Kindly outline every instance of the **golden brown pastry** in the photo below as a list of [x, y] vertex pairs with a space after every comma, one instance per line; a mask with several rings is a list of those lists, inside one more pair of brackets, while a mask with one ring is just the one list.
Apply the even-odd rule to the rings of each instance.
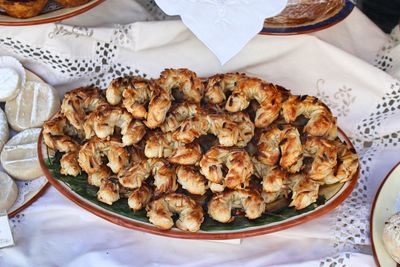
[[236, 124], [239, 130], [239, 134], [238, 139], [236, 146], [241, 147], [245, 147], [250, 141], [253, 138], [254, 134], [255, 127], [248, 114], [249, 113], [242, 112], [238, 112], [236, 113], [230, 114], [229, 118]]
[[76, 151], [79, 150], [79, 144], [72, 136], [79, 136], [80, 133], [71, 125], [63, 114], [59, 112], [55, 115], [49, 120], [44, 123], [43, 128], [43, 138], [46, 145], [50, 148], [57, 151], [64, 152]]
[[69, 175], [76, 176], [80, 173], [81, 169], [77, 160], [77, 153], [80, 149], [80, 145], [76, 138], [70, 136], [79, 136], [83, 134], [81, 133], [74, 128], [68, 121], [64, 115], [59, 112], [48, 121], [45, 122], [43, 126], [43, 138], [46, 145], [53, 150], [58, 151], [65, 153], [62, 157], [60, 161], [61, 166], [60, 173], [65, 175]]
[[148, 128], [154, 129], [163, 123], [170, 108], [173, 98], [170, 91], [159, 86], [155, 81], [146, 79], [139, 76], [128, 76], [114, 79], [107, 88], [106, 95], [108, 102], [113, 105], [119, 105], [122, 101], [122, 106], [137, 119], [146, 119], [144, 122]]
[[145, 156], [149, 158], [166, 158], [170, 162], [175, 164], [186, 165], [193, 165], [197, 163], [201, 158], [202, 154], [201, 149], [198, 143], [194, 142], [189, 144], [185, 144], [181, 142], [174, 140], [171, 133], [152, 132], [146, 142], [145, 149]]
[[320, 181], [325, 179], [329, 175], [333, 172], [333, 168], [337, 165], [337, 146], [334, 141], [332, 141], [316, 137], [312, 137], [307, 139], [304, 145], [305, 151], [305, 156], [311, 157], [313, 160], [307, 172], [308, 177], [316, 181]]
[[233, 113], [235, 114], [215, 113], [213, 112], [209, 113], [203, 112], [199, 112], [193, 117], [182, 122], [178, 130], [173, 134], [173, 138], [184, 143], [190, 143], [201, 136], [209, 134], [215, 135], [218, 139], [221, 146], [228, 147], [234, 146], [245, 147], [254, 135], [254, 125], [247, 114], [243, 112]]
[[297, 174], [289, 177], [290, 183], [290, 188], [292, 191], [292, 200], [289, 206], [294, 206], [298, 210], [306, 208], [317, 200], [320, 184], [317, 182], [309, 178], [303, 174]]
[[92, 87], [81, 87], [73, 90], [65, 94], [62, 103], [61, 107], [61, 111], [72, 125], [78, 130], [82, 130], [86, 117], [89, 113], [93, 111], [97, 108], [102, 105], [108, 105], [106, 99], [104, 98], [100, 89]]
[[177, 187], [175, 169], [165, 161], [160, 159], [146, 159], [139, 162], [135, 163], [129, 168], [125, 170], [120, 172], [119, 176], [119, 181], [123, 186], [127, 188], [134, 189], [142, 187], [143, 182], [151, 175], [154, 177], [155, 194], [157, 195], [163, 193], [172, 192], [176, 191]]
[[253, 157], [252, 160], [254, 166], [255, 172], [254, 174], [258, 177], [262, 179], [262, 196], [265, 203], [271, 203], [277, 199], [281, 196], [287, 196], [289, 191], [288, 173], [284, 171], [278, 166], [271, 166], [264, 164]]
[[251, 100], [256, 100], [260, 106], [256, 112], [255, 122], [255, 126], [261, 128], [269, 126], [278, 116], [281, 109], [283, 98], [283, 90], [279, 87], [275, 85], [267, 83], [257, 78], [246, 78], [238, 81], [231, 95], [226, 102], [225, 109], [230, 112], [237, 112], [246, 109], [249, 105]]
[[180, 166], [176, 168], [177, 179], [178, 177], [178, 182], [182, 187], [182, 188], [186, 190], [190, 193], [196, 195], [204, 195], [206, 192], [208, 188], [207, 183], [207, 179], [202, 175], [201, 174], [198, 169], [192, 166]]
[[65, 7], [73, 7], [82, 5], [87, 3], [91, 0], [54, 0], [58, 3]]
[[303, 148], [297, 128], [289, 125], [283, 126], [275, 126], [263, 133], [261, 135], [258, 142], [258, 151], [259, 153], [258, 158], [263, 164], [272, 165], [278, 164], [285, 170], [292, 173], [295, 173], [299, 171], [303, 164]]
[[[245, 150], [237, 148], [228, 148], [216, 146], [206, 152], [199, 163], [200, 171], [209, 181], [210, 189], [214, 192], [222, 192], [226, 187], [231, 189], [246, 188], [249, 184], [250, 177], [254, 171], [250, 156], [248, 154]], [[224, 170], [226, 165], [227, 172], [224, 176], [223, 168]]]
[[47, 4], [48, 0], [0, 0], [0, 8], [4, 9], [7, 14], [13, 17], [24, 19], [25, 18], [29, 18], [33, 17], [37, 15], [42, 11], [46, 4]]
[[205, 113], [205, 112], [201, 107], [199, 104], [194, 103], [182, 102], [183, 103], [176, 104], [169, 112], [164, 122], [160, 127], [160, 129], [164, 132], [172, 132], [178, 129], [184, 121], [193, 117], [197, 115], [201, 115]]
[[289, 175], [278, 166], [270, 166], [262, 163], [255, 158], [251, 158], [254, 166], [255, 171], [255, 175], [262, 179], [262, 183], [263, 189], [266, 192], [276, 192], [281, 190], [287, 182], [287, 176]]
[[108, 87], [106, 91], [106, 97], [108, 102], [112, 105], [117, 105], [121, 103], [126, 110], [131, 113], [134, 118], [139, 119], [143, 119], [147, 117], [147, 106], [151, 98], [152, 92], [154, 89], [154, 85], [152, 81], [146, 79], [139, 76], [129, 76], [125, 77], [120, 77], [113, 80]]
[[101, 182], [99, 190], [97, 193], [97, 199], [100, 201], [109, 205], [111, 205], [115, 202], [120, 199], [119, 186], [118, 181], [115, 179], [103, 179]]
[[289, 123], [293, 122], [301, 115], [309, 119], [307, 123], [304, 127], [304, 132], [312, 136], [324, 137], [332, 140], [337, 137], [337, 130], [336, 119], [331, 112], [327, 106], [315, 97], [311, 96], [296, 96], [292, 95], [282, 104], [282, 114], [286, 122]]
[[60, 160], [60, 167], [61, 165], [60, 173], [64, 175], [70, 175], [75, 177], [81, 173], [81, 169], [78, 160], [79, 151], [71, 151], [66, 153], [65, 153]]
[[339, 141], [334, 141], [338, 149], [337, 159], [338, 157], [338, 163], [335, 167], [331, 173], [324, 178], [324, 183], [329, 184], [333, 184], [338, 182], [342, 183], [351, 180], [356, 172], [359, 166], [359, 160], [355, 150], [348, 148], [347, 144], [343, 142]]
[[100, 138], [106, 138], [113, 135], [116, 128], [120, 128], [122, 137], [122, 142], [124, 146], [128, 146], [139, 143], [146, 133], [146, 129], [144, 124], [138, 120], [134, 120], [131, 114], [124, 109], [117, 106], [104, 105], [100, 106], [94, 111], [87, 116], [83, 125], [84, 130], [86, 139], [90, 139], [91, 137], [95, 135]]
[[183, 122], [178, 130], [173, 134], [173, 138], [181, 142], [186, 143], [190, 143], [201, 136], [209, 134], [212, 134], [218, 137], [219, 143], [222, 146], [229, 147], [233, 146], [237, 144], [239, 139], [239, 130], [238, 125], [231, 120], [227, 114], [201, 114]]
[[167, 195], [156, 200], [151, 202], [146, 208], [148, 217], [150, 222], [154, 224], [158, 228], [167, 230], [173, 227], [174, 223], [172, 216], [175, 212], [180, 216], [176, 221], [176, 225], [179, 229], [192, 232], [196, 232], [199, 230], [202, 223], [204, 219], [204, 214], [202, 208], [192, 199], [188, 196], [181, 194], [171, 193]]
[[234, 218], [232, 215], [232, 208], [238, 208], [243, 209], [247, 218], [251, 219], [255, 219], [261, 216], [265, 209], [265, 204], [263, 199], [257, 191], [252, 191], [248, 189], [237, 189], [239, 190], [226, 191], [219, 193], [214, 194], [210, 200], [208, 204], [208, 213], [213, 219], [222, 223], [228, 223], [234, 220]]
[[226, 93], [233, 91], [236, 86], [238, 81], [247, 77], [243, 74], [235, 73], [228, 73], [226, 74], [218, 74], [213, 76], [209, 78], [206, 85], [204, 98], [207, 103], [214, 104], [219, 104], [223, 103], [226, 99]]
[[125, 168], [128, 164], [128, 154], [124, 147], [122, 143], [114, 140], [110, 140], [100, 139], [97, 137], [93, 137], [80, 148], [78, 160], [79, 164], [84, 171], [88, 174], [88, 179], [89, 183], [96, 186], [101, 186], [101, 179], [108, 179], [110, 173], [107, 167], [103, 163], [103, 158], [107, 156], [108, 162], [106, 165], [110, 168], [113, 173], [117, 174]]
[[138, 211], [145, 207], [149, 202], [151, 199], [153, 193], [151, 187], [146, 184], [143, 184], [142, 186], [136, 189], [129, 195], [128, 200], [128, 204], [130, 208], [134, 211]]
[[[172, 94], [174, 93], [173, 90], [177, 90], [176, 94], [173, 95], [176, 100], [181, 100], [188, 101], [192, 103], [200, 103], [203, 97], [204, 93], [204, 86], [200, 79], [195, 73], [187, 69], [182, 68], [180, 69], [166, 69], [161, 73], [160, 77], [157, 82], [162, 88]], [[180, 93], [182, 95], [176, 95]]]

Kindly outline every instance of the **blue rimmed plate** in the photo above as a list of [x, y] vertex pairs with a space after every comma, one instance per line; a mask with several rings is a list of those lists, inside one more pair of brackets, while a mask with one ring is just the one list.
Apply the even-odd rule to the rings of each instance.
[[76, 7], [64, 8], [57, 4], [52, 1], [50, 1], [40, 14], [34, 17], [30, 18], [22, 19], [16, 18], [9, 16], [0, 9], [0, 26], [25, 26], [56, 22], [75, 16], [88, 11], [93, 8], [105, 1], [106, 0], [92, 0], [87, 3]]
[[273, 35], [293, 35], [307, 33], [321, 30], [332, 26], [346, 18], [352, 11], [354, 7], [354, 4], [348, 0], [330, 0], [328, 1], [314, 4], [300, 3], [291, 5], [290, 2], [285, 10], [279, 15], [265, 20], [264, 27], [260, 33], [260, 34]]

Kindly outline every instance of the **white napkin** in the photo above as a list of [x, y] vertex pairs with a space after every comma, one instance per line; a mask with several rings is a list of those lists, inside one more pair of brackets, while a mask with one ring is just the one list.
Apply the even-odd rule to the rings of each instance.
[[287, 4], [287, 0], [156, 0], [156, 2], [163, 11], [169, 15], [180, 15], [184, 24], [216, 55], [222, 66], [233, 57], [257, 34], [262, 30], [265, 18], [272, 17], [278, 14], [284, 9]]

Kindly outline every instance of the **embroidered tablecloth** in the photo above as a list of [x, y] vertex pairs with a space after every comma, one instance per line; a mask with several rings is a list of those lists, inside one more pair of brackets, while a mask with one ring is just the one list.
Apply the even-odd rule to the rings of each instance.
[[146, 265], [169, 266], [202, 266], [206, 265], [225, 266], [374, 266], [370, 248], [368, 221], [371, 199], [384, 175], [399, 158], [400, 121], [396, 119], [400, 113], [400, 82], [389, 74], [399, 75], [399, 59], [394, 56], [397, 48], [396, 31], [391, 39], [383, 33], [357, 9], [342, 22], [331, 28], [314, 34], [285, 37], [273, 36], [257, 36], [235, 57], [222, 67], [215, 56], [178, 20], [170, 20], [149, 1], [109, 0], [87, 13], [60, 23], [18, 28], [0, 27], [0, 55], [12, 55], [20, 59], [25, 66], [35, 72], [58, 89], [61, 97], [63, 93], [78, 86], [92, 84], [105, 88], [113, 77], [130, 74], [137, 74], [155, 77], [166, 67], [186, 67], [195, 71], [201, 76], [230, 71], [240, 71], [283, 85], [297, 94], [309, 94], [317, 96], [327, 103], [338, 118], [339, 125], [352, 139], [361, 157], [361, 177], [356, 189], [346, 201], [331, 213], [308, 223], [273, 234], [243, 239], [240, 245], [203, 241], [170, 239], [123, 228], [105, 221], [78, 207], [52, 188], [16, 218], [12, 219], [12, 226], [17, 246], [0, 250], [0, 266], [139, 266]]

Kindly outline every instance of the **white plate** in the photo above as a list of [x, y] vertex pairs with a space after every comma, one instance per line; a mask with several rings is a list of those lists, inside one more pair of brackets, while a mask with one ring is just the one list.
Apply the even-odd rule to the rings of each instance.
[[400, 210], [396, 210], [396, 204], [400, 191], [400, 161], [389, 173], [383, 181], [375, 197], [372, 208], [370, 223], [372, 248], [377, 265], [383, 267], [393, 267], [400, 266], [391, 257], [387, 252], [383, 243], [382, 238], [385, 220]]

